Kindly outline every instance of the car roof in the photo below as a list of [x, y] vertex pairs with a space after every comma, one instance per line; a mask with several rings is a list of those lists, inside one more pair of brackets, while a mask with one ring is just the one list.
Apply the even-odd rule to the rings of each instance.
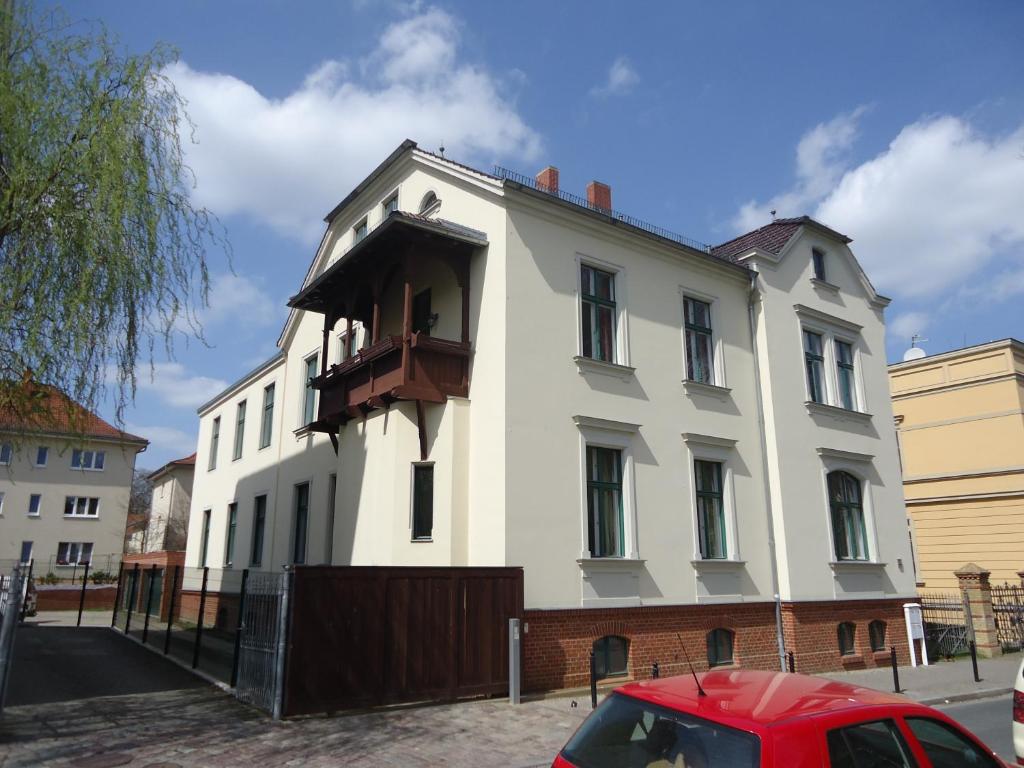
[[622, 686], [617, 692], [669, 708], [683, 711], [720, 722], [756, 730], [791, 719], [847, 710], [883, 706], [913, 707], [915, 703], [903, 697], [824, 678], [789, 673], [739, 669], [705, 671], [697, 676], [707, 696], [700, 696], [691, 674], [632, 683]]

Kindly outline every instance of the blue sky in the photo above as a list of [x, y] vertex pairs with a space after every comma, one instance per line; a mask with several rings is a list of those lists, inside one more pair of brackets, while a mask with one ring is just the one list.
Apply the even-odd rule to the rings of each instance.
[[128, 426], [154, 443], [138, 464], [151, 468], [195, 448], [196, 405], [273, 353], [288, 295], [297, 291], [321, 232], [323, 215], [406, 136], [433, 150], [443, 142], [448, 156], [487, 169], [495, 162], [531, 174], [550, 162], [561, 169], [562, 188], [581, 193], [591, 178], [610, 183], [616, 208], [701, 241], [716, 243], [778, 215], [809, 213], [855, 238], [852, 247], [879, 290], [895, 299], [888, 311], [890, 360], [897, 360], [918, 331], [929, 353], [1024, 333], [1024, 63], [1019, 49], [1024, 3], [1006, 2], [580, 3], [221, 2], [131, 3], [110, 1], [69, 4], [70, 16], [101, 20], [132, 51], [167, 41], [180, 51], [180, 62], [168, 72], [189, 102], [199, 144], [188, 148], [199, 182], [194, 197], [220, 215], [233, 245], [235, 276], [219, 254], [210, 254], [215, 288], [205, 322], [208, 344], [179, 344], [175, 361], [158, 360], [155, 378], [143, 371], [136, 405], [125, 415]]

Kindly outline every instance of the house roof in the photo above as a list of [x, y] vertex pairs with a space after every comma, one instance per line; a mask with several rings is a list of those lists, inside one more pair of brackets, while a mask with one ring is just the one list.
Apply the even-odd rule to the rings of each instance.
[[152, 481], [180, 466], [194, 466], [196, 461], [196, 454], [194, 451], [191, 455], [171, 461], [149, 474], [148, 479]]
[[733, 260], [741, 254], [757, 249], [778, 255], [800, 227], [810, 226], [846, 243], [853, 242], [850, 238], [805, 215], [799, 217], [774, 219], [771, 223], [711, 248], [712, 255], [722, 258]]
[[0, 405], [0, 431], [32, 432], [52, 434], [65, 434], [70, 436], [111, 440], [148, 445], [148, 439], [120, 430], [73, 400], [61, 391], [51, 386], [31, 382], [15, 385], [29, 389], [30, 414], [18, 413], [9, 405]]

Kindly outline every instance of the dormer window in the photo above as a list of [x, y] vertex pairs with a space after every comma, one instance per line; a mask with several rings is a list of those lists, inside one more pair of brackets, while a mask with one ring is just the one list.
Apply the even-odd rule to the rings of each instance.
[[396, 190], [390, 197], [386, 199], [382, 205], [382, 215], [385, 220], [394, 211], [398, 210], [398, 193]]
[[354, 244], [359, 242], [366, 237], [368, 231], [367, 220], [365, 218], [353, 227], [353, 242]]
[[825, 255], [823, 251], [816, 249], [812, 249], [812, 256], [814, 275], [815, 278], [823, 282], [827, 282], [826, 274]]
[[434, 213], [439, 209], [441, 201], [433, 191], [431, 191], [426, 193], [422, 199], [419, 209], [419, 213], [422, 215], [430, 215]]

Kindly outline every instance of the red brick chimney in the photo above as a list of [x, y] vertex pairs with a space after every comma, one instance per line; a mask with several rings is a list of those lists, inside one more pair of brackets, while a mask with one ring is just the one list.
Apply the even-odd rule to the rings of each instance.
[[536, 175], [536, 182], [537, 186], [540, 190], [556, 194], [559, 190], [559, 170], [553, 166], [547, 166]]
[[608, 185], [594, 180], [587, 185], [587, 199], [591, 206], [598, 209], [606, 211], [610, 211], [612, 207], [611, 200], [611, 189]]

